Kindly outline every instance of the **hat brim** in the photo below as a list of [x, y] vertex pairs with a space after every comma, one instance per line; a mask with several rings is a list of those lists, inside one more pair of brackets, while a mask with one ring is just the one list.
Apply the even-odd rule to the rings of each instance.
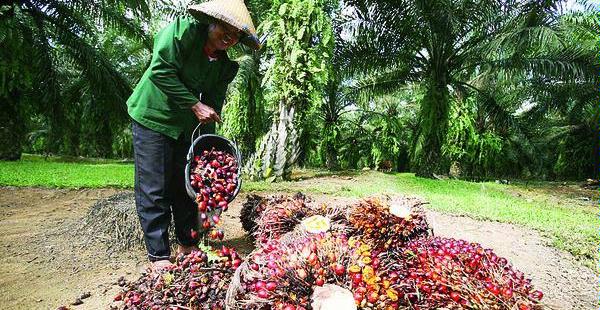
[[243, 34], [240, 38], [240, 42], [251, 48], [255, 50], [259, 50], [262, 46], [258, 37], [247, 29], [240, 27], [233, 21], [229, 17], [225, 15], [214, 12], [206, 12], [201, 10], [196, 6], [193, 5], [188, 7], [188, 12], [197, 20], [203, 23], [210, 24], [210, 23], [219, 22], [225, 23], [234, 28], [240, 30]]

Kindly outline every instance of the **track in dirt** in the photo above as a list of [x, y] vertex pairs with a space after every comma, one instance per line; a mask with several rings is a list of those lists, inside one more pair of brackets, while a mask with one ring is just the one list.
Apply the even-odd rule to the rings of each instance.
[[[0, 309], [55, 309], [61, 305], [68, 305], [85, 292], [91, 292], [91, 297], [84, 299], [82, 305], [72, 307], [76, 309], [106, 309], [119, 288], [116, 283], [120, 275], [130, 279], [136, 278], [145, 263], [143, 250], [138, 249], [125, 253], [112, 253], [110, 258], [103, 245], [89, 246], [63, 228], [70, 227], [82, 219], [96, 201], [124, 192], [113, 189], [59, 190], [28, 188], [6, 188], [0, 188], [0, 248], [4, 253], [0, 259]], [[595, 273], [575, 261], [571, 255], [547, 246], [546, 241], [537, 232], [507, 224], [481, 221], [432, 212], [428, 212], [429, 219], [436, 235], [466, 239], [494, 249], [496, 253], [509, 259], [515, 267], [531, 277], [534, 285], [545, 293], [544, 301], [553, 309], [596, 309], [598, 296]], [[246, 195], [241, 195], [223, 216], [223, 227], [226, 232], [225, 243], [247, 253], [252, 250], [252, 244], [246, 237], [239, 221], [239, 212]], [[349, 199], [333, 199], [323, 196], [315, 196], [315, 201], [331, 203], [347, 203]], [[132, 200], [132, 194], [122, 196]]]

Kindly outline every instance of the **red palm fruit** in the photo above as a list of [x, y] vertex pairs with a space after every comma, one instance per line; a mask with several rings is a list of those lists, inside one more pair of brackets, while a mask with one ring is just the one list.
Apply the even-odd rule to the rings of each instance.
[[363, 294], [359, 293], [361, 292], [355, 291], [353, 295], [354, 299], [355, 300], [357, 304], [361, 304], [360, 303], [363, 299], [364, 298]]
[[538, 300], [538, 301], [542, 299], [543, 297], [543, 293], [541, 291], [537, 290], [533, 292], [530, 295], [532, 298]]
[[285, 276], [285, 270], [281, 268], [277, 268], [273, 269], [274, 271], [274, 275], [277, 277], [281, 278]]
[[421, 290], [426, 294], [430, 294], [431, 292], [431, 287], [429, 285], [425, 284], [424, 284], [422, 285], [421, 286]]
[[334, 266], [334, 271], [337, 276], [341, 276], [344, 275], [345, 271], [345, 267], [342, 265], [338, 263], [337, 262]]
[[201, 201], [198, 205], [198, 210], [201, 212], [206, 212], [207, 210], [207, 202], [205, 201]]
[[367, 301], [370, 303], [374, 303], [378, 301], [379, 296], [376, 291], [371, 291], [367, 296]]
[[214, 186], [215, 190], [217, 193], [221, 193], [225, 191], [225, 189], [223, 185], [219, 183], [215, 183]]
[[273, 291], [277, 288], [277, 284], [274, 282], [268, 282], [267, 284], [266, 282], [265, 288], [269, 291]]
[[315, 254], [314, 252], [310, 254], [307, 260], [308, 260], [309, 263], [314, 266], [317, 262], [318, 259], [316, 253]]
[[260, 281], [260, 280], [255, 283], [256, 290], [266, 289], [265, 288], [266, 283], [264, 281]]
[[223, 245], [221, 250], [222, 256], [229, 256], [231, 252], [231, 249], [228, 248], [224, 246]]
[[459, 302], [461, 298], [459, 294], [459, 293], [453, 291], [453, 292], [450, 293], [450, 297], [453, 301], [458, 302]]
[[496, 296], [498, 296], [500, 294], [500, 290], [497, 285], [492, 285], [491, 290], [490, 288], [490, 292]]
[[191, 281], [189, 284], [189, 288], [192, 290], [194, 290], [200, 287], [201, 285], [201, 284], [195, 281]]
[[267, 291], [264, 289], [260, 289], [259, 291], [258, 289], [257, 296], [260, 298], [267, 299], [269, 295]]
[[235, 191], [236, 185], [235, 183], [230, 183], [228, 184], [227, 184], [226, 188], [226, 192], [231, 194], [232, 193]]
[[505, 298], [510, 299], [513, 297], [513, 293], [512, 289], [508, 288], [505, 288], [502, 292], [502, 294]]

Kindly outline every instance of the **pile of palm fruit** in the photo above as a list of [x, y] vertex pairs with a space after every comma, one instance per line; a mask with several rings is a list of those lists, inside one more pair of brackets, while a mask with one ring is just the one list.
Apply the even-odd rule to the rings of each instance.
[[206, 253], [193, 253], [178, 260], [175, 269], [157, 278], [140, 280], [118, 296], [124, 309], [207, 309], [333, 309], [501, 309], [541, 309], [542, 293], [534, 289], [522, 273], [514, 269], [505, 258], [499, 257], [491, 250], [467, 241], [435, 237], [427, 222], [422, 200], [404, 197], [371, 197], [348, 205], [332, 206], [314, 203], [304, 195], [299, 194], [292, 197], [280, 196], [267, 197], [249, 196], [242, 210], [241, 219], [244, 227], [254, 239], [256, 248], [243, 261], [233, 249], [222, 248], [216, 252], [218, 258], [213, 261], [206, 258]]
[[323, 288], [345, 290], [347, 294], [338, 294], [332, 306], [337, 307], [351, 298], [355, 309], [539, 309], [543, 294], [532, 287], [529, 280], [511, 266], [506, 259], [498, 256], [491, 250], [467, 241], [435, 237], [427, 222], [422, 201], [406, 197], [371, 197], [341, 208], [314, 204], [301, 194], [294, 197], [251, 198], [244, 206], [242, 220], [246, 222], [245, 227], [255, 238], [256, 250], [250, 254], [236, 272], [228, 291], [226, 305], [231, 309], [326, 309], [322, 305], [326, 303], [316, 294]]

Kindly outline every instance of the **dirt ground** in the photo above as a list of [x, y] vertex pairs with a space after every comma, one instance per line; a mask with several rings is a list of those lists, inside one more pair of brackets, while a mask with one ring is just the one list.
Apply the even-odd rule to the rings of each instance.
[[[87, 291], [92, 295], [73, 309], [106, 309], [119, 288], [116, 283], [121, 276], [130, 279], [137, 278], [146, 263], [143, 250], [135, 250], [125, 253], [113, 254], [109, 258], [103, 246], [82, 246], [80, 240], [62, 229], [81, 220], [96, 201], [116, 194], [123, 191], [111, 189], [60, 190], [4, 187], [0, 189], [0, 248], [4, 252], [0, 257], [0, 309], [55, 309], [61, 305], [69, 305]], [[547, 246], [547, 241], [536, 232], [508, 224], [477, 221], [469, 218], [429, 212], [429, 219], [436, 235], [452, 237], [478, 242], [510, 260], [515, 267], [531, 277], [534, 285], [545, 293], [544, 301], [551, 309], [598, 309], [597, 275], [591, 270], [576, 262], [571, 255]], [[245, 197], [241, 195], [223, 217], [227, 245], [234, 246], [244, 254], [252, 249], [251, 242], [247, 239], [239, 221], [239, 213]], [[322, 196], [315, 198], [319, 201], [327, 199]]]

